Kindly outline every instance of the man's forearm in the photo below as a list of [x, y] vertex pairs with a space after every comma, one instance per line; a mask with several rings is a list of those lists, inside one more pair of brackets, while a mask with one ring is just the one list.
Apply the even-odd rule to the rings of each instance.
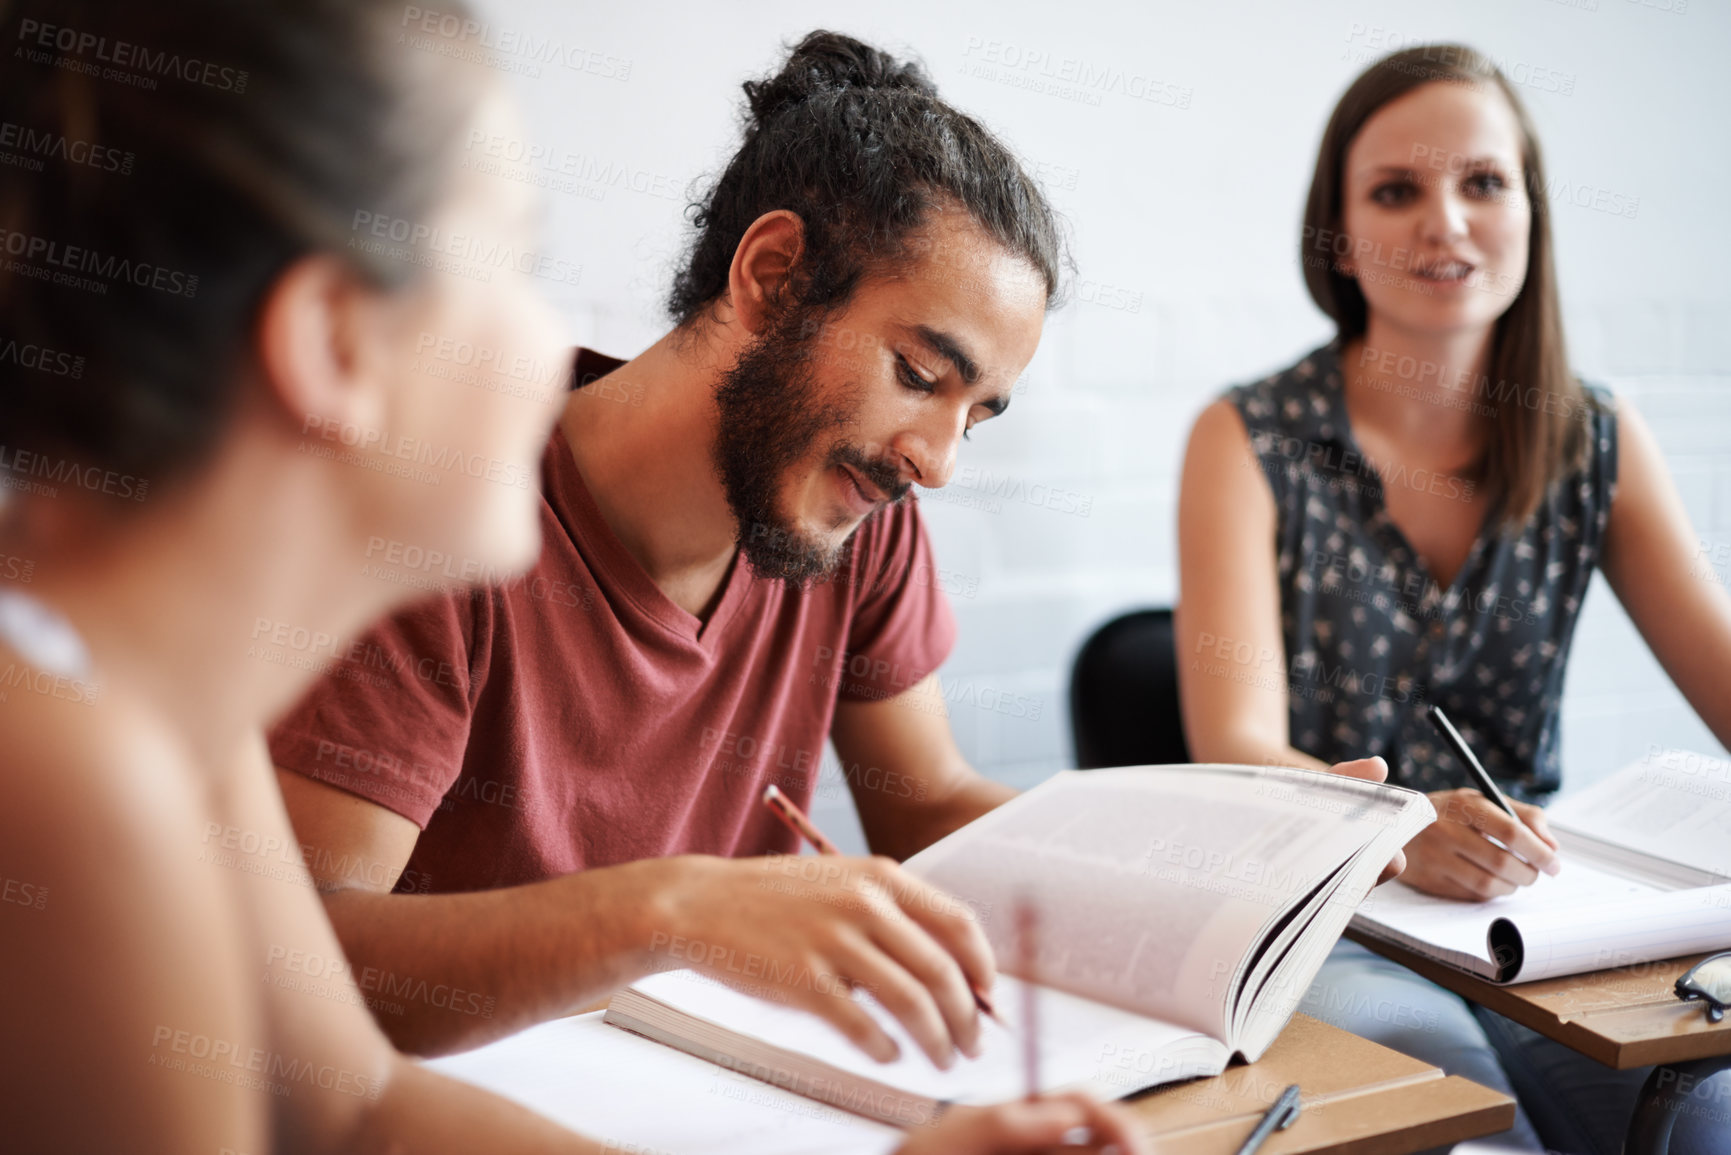
[[446, 895], [409, 895], [347, 889], [325, 893], [325, 903], [355, 980], [381, 1028], [400, 1050], [429, 1056], [465, 1050], [590, 1004], [648, 972], [648, 907], [654, 892], [652, 863], [633, 863], [507, 889]]
[[872, 852], [903, 860], [1016, 796], [1020, 791], [985, 777], [969, 767], [961, 772], [954, 787], [939, 798], [929, 798], [917, 804], [899, 807], [893, 815], [869, 816], [862, 807], [861, 819]]

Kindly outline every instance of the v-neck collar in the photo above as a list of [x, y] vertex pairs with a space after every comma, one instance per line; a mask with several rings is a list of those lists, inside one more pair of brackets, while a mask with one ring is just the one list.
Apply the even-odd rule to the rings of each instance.
[[608, 524], [581, 474], [561, 426], [554, 427], [543, 496], [587, 564], [602, 578], [603, 593], [621, 595], [639, 612], [673, 638], [713, 656], [721, 636], [756, 579], [736, 551], [724, 577], [721, 595], [706, 622], [679, 606], [661, 590]]
[[1386, 542], [1403, 550], [1409, 565], [1423, 576], [1426, 593], [1423, 608], [1429, 610], [1431, 603], [1429, 591], [1438, 589], [1444, 608], [1451, 608], [1458, 603], [1469, 575], [1479, 568], [1502, 509], [1502, 499], [1497, 497], [1490, 501], [1468, 554], [1457, 569], [1449, 586], [1444, 589], [1427, 562], [1394, 519], [1383, 497], [1387, 484], [1376, 465], [1356, 439], [1346, 400], [1344, 373], [1340, 364], [1341, 341], [1337, 338], [1314, 353], [1335, 435], [1345, 451], [1356, 454], [1362, 463], [1362, 472], [1369, 484], [1359, 488], [1360, 497], [1367, 505], [1366, 527], [1369, 532], [1382, 534]]

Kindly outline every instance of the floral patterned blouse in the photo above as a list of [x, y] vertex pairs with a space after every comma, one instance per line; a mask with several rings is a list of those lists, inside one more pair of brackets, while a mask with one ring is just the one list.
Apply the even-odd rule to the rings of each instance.
[[1385, 476], [1364, 458], [1349, 424], [1337, 343], [1330, 343], [1277, 375], [1226, 392], [1245, 424], [1278, 508], [1276, 538], [1286, 670], [1272, 673], [1289, 694], [1291, 744], [1329, 763], [1380, 754], [1391, 764], [1390, 781], [1426, 792], [1469, 785], [1471, 781], [1424, 716], [1429, 703], [1441, 705], [1486, 769], [1515, 797], [1541, 802], [1561, 784], [1560, 707], [1566, 661], [1584, 595], [1603, 548], [1616, 482], [1615, 404], [1605, 390], [1589, 387], [1582, 415], [1591, 433], [1584, 467], [1553, 484], [1536, 514], [1515, 533], [1499, 531], [1494, 507], [1452, 585], [1441, 586], [1385, 510], [1384, 485], [1416, 485], [1438, 494], [1463, 493], [1472, 482], [1398, 467]]

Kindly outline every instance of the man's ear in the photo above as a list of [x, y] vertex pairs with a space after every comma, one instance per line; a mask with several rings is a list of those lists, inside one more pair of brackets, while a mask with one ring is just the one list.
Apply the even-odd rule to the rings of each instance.
[[364, 430], [381, 427], [387, 404], [369, 367], [369, 331], [378, 322], [376, 292], [363, 285], [348, 267], [333, 256], [310, 256], [295, 262], [277, 278], [265, 297], [257, 325], [259, 359], [266, 391], [300, 435], [311, 429], [351, 426]]
[[729, 301], [741, 326], [752, 334], [760, 334], [788, 302], [794, 268], [803, 254], [804, 227], [801, 218], [790, 210], [775, 210], [759, 217], [745, 232], [735, 252], [729, 275]]

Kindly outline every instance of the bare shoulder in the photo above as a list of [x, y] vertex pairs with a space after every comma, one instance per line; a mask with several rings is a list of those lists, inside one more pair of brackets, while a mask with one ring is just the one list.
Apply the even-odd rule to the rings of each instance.
[[1190, 461], [1199, 458], [1201, 464], [1217, 464], [1225, 460], [1235, 465], [1251, 453], [1251, 444], [1244, 422], [1237, 409], [1230, 400], [1222, 398], [1210, 404], [1198, 416], [1192, 427], [1187, 456], [1187, 468]]
[[1615, 400], [1618, 494], [1632, 486], [1640, 494], [1669, 477], [1664, 457], [1651, 427], [1630, 399], [1618, 396]]
[[[0, 1018], [7, 1020], [10, 1045], [0, 1057], [0, 1115], [19, 1120], [22, 1133], [76, 1148], [123, 1149], [139, 1135], [154, 1135], [183, 1149], [253, 1149], [265, 1140], [269, 1103], [212, 1056], [245, 1055], [263, 1046], [256, 996], [241, 982], [244, 960], [231, 886], [197, 861], [207, 810], [198, 776], [161, 722], [121, 693], [57, 694], [53, 679], [30, 678], [28, 685], [12, 684], [0, 704], [0, 783], [7, 795], [0, 812], [0, 877], [0, 937], [21, 949], [0, 952]], [[88, 1089], [101, 1086], [105, 1111], [89, 1111]], [[0, 671], [13, 659], [0, 651]]]
[[1220, 399], [1203, 410], [1192, 427], [1181, 475], [1180, 506], [1181, 526], [1190, 525], [1213, 532], [1222, 528], [1219, 518], [1231, 513], [1231, 523], [1260, 534], [1272, 521], [1275, 511], [1274, 497], [1241, 415], [1230, 400]]
[[139, 702], [100, 684], [35, 670], [0, 646], [0, 780], [10, 804], [0, 808], [0, 843], [15, 853], [33, 847], [48, 860], [63, 859], [70, 865], [81, 864], [90, 845], [99, 840], [111, 846], [117, 837], [141, 849], [168, 832], [161, 820], [199, 804], [194, 774], [170, 731]]

